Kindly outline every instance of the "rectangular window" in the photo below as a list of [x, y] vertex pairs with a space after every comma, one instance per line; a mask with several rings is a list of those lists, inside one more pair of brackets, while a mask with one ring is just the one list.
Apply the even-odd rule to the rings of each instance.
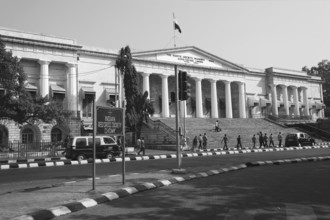
[[93, 100], [93, 96], [89, 95], [86, 95], [85, 99], [83, 99], [83, 117], [90, 118], [92, 117]]
[[53, 100], [59, 104], [59, 105], [63, 107], [64, 100], [65, 96], [65, 94], [61, 93], [54, 93], [53, 96]]
[[109, 96], [109, 100], [108, 98], [107, 102], [110, 106], [115, 107], [116, 105], [116, 100], [118, 100], [118, 95], [112, 94], [110, 94]]

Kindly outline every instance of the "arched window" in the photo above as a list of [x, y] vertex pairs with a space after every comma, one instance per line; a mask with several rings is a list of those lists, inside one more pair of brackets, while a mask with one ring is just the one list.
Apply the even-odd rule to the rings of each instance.
[[22, 143], [24, 144], [33, 143], [34, 137], [34, 133], [32, 129], [30, 128], [25, 128], [24, 130], [23, 128], [22, 135]]
[[63, 140], [62, 139], [62, 131], [58, 128], [53, 128], [51, 132], [51, 142], [55, 142]]

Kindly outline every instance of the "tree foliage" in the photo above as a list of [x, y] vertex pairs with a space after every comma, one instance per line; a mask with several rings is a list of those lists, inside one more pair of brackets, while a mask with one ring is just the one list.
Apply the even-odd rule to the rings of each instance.
[[58, 102], [51, 100], [47, 97], [42, 97], [38, 95], [30, 95], [32, 94], [25, 89], [25, 84], [27, 77], [19, 63], [18, 58], [13, 56], [11, 52], [5, 50], [5, 44], [0, 40], [0, 89], [1, 87], [0, 96], [0, 101], [1, 105], [0, 112], [0, 117], [10, 119], [19, 124], [27, 123], [32, 124], [39, 120], [41, 120], [47, 123], [51, 122], [55, 119], [59, 123], [63, 123], [70, 114], [64, 110]]
[[323, 85], [323, 95], [324, 103], [326, 106], [330, 106], [330, 61], [326, 60], [322, 60], [322, 61], [317, 64], [319, 65], [310, 68], [310, 69], [307, 67], [306, 66], [301, 69], [306, 72], [307, 72], [308, 75], [316, 76], [320, 76], [322, 78], [323, 82], [322, 87]]
[[143, 94], [139, 89], [139, 80], [137, 72], [134, 65], [132, 63], [132, 57], [131, 52], [129, 46], [125, 46], [127, 47], [121, 49], [116, 62], [116, 68], [118, 68], [119, 72], [124, 75], [124, 83], [126, 103], [126, 125], [130, 131], [137, 132], [137, 136], [140, 137], [140, 134], [143, 122], [148, 120], [148, 117], [154, 113], [154, 110], [148, 98], [148, 93], [146, 90]]

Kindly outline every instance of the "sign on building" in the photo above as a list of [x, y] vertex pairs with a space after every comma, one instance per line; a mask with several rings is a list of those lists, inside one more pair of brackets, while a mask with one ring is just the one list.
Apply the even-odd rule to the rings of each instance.
[[118, 136], [122, 136], [124, 135], [123, 114], [123, 109], [121, 108], [113, 108], [97, 106], [96, 117], [96, 131], [97, 135], [105, 135]]

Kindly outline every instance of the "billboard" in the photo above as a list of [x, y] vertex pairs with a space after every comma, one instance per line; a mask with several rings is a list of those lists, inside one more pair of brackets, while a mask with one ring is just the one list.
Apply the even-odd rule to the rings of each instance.
[[123, 112], [123, 108], [113, 108], [97, 106], [96, 109], [96, 134], [99, 135], [124, 136]]

